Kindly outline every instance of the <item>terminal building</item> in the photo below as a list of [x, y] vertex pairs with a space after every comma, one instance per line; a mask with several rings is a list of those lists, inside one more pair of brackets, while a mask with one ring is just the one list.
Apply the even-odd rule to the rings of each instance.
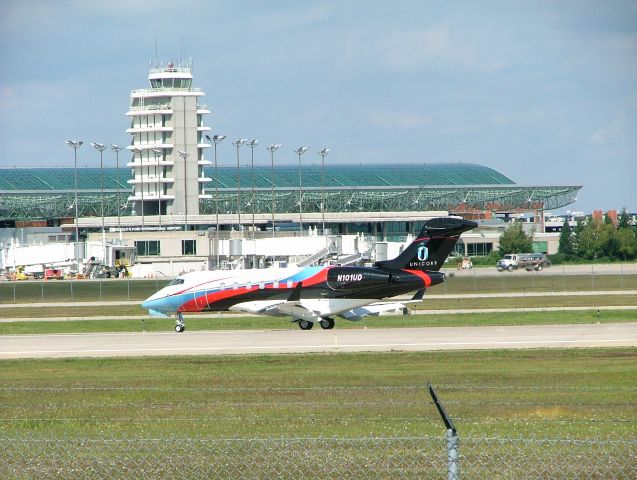
[[[392, 253], [391, 241], [400, 243], [419, 231], [422, 222], [435, 216], [452, 214], [481, 221], [481, 233], [467, 233], [463, 238], [477, 235], [474, 241], [459, 242], [459, 255], [484, 254], [497, 247], [497, 238], [511, 217], [524, 213], [534, 221], [536, 235], [544, 236], [544, 212], [574, 203], [581, 186], [519, 185], [501, 173], [480, 164], [446, 164], [390, 158], [384, 165], [332, 165], [326, 150], [301, 152], [290, 146], [266, 145], [214, 135], [203, 119], [210, 112], [202, 100], [206, 93], [193, 86], [192, 65], [165, 65], [154, 65], [149, 74], [149, 88], [132, 90], [128, 113], [131, 140], [126, 160], [121, 148], [113, 145], [110, 162], [120, 168], [26, 168], [0, 169], [0, 242], [5, 250], [10, 243], [25, 243], [24, 228], [50, 240], [87, 243], [79, 254], [85, 258], [92, 252], [89, 242], [102, 243], [97, 256], [105, 256], [105, 243], [113, 242], [137, 247], [137, 259], [147, 272], [161, 268], [166, 275], [194, 268], [220, 268], [224, 266], [264, 266], [275, 262], [300, 261], [311, 253], [322, 253], [315, 261], [331, 256], [361, 254], [360, 260], [373, 260]], [[364, 238], [379, 242], [380, 247], [349, 248], [350, 238]], [[89, 152], [87, 147], [76, 150], [81, 164], [97, 152]], [[552, 253], [552, 241], [539, 238], [537, 249]]]

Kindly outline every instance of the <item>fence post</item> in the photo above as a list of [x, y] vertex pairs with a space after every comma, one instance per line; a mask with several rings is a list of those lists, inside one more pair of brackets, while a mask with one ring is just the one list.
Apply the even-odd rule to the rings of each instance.
[[436, 393], [431, 384], [428, 384], [429, 392], [447, 430], [447, 464], [448, 480], [460, 480], [459, 467], [459, 438], [455, 426], [438, 398]]
[[452, 429], [447, 429], [447, 458], [448, 480], [459, 480], [459, 463], [458, 459], [459, 455], [459, 438], [456, 431]]

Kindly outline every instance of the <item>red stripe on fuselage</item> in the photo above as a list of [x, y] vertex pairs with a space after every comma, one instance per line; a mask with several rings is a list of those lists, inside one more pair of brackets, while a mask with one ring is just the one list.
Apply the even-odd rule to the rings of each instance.
[[333, 267], [324, 268], [313, 276], [306, 279], [302, 281], [304, 287], [308, 286], [312, 286], [322, 282], [326, 282], [327, 278], [327, 274], [328, 270]]
[[419, 270], [410, 270], [405, 269], [401, 270], [404, 271], [414, 275], [422, 279], [424, 284], [425, 289], [430, 287], [432, 282], [430, 277], [428, 276], [426, 272]]
[[[191, 299], [184, 303], [178, 308], [177, 312], [198, 312], [216, 302], [241, 295], [259, 289], [258, 283], [253, 285], [251, 289], [241, 287], [236, 290], [232, 289], [226, 289], [219, 291], [210, 292], [196, 298]], [[301, 281], [304, 287], [308, 287], [316, 285], [326, 281], [327, 277], [327, 271], [332, 267], [326, 267], [311, 277]], [[281, 282], [280, 289], [292, 290], [301, 282], [293, 282], [291, 288], [285, 282]], [[274, 284], [277, 280], [265, 282], [265, 289], [275, 289]], [[192, 291], [195, 296], [202, 292]]]

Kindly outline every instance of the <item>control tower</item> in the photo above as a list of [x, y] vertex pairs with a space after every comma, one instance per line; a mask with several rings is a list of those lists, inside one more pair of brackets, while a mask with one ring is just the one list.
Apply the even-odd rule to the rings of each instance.
[[131, 118], [130, 127], [126, 131], [132, 135], [132, 142], [127, 148], [132, 154], [131, 161], [126, 165], [132, 169], [133, 178], [127, 182], [132, 185], [133, 190], [128, 202], [132, 202], [134, 214], [141, 217], [141, 226], [155, 224], [161, 221], [161, 215], [185, 216], [184, 221], [188, 223], [187, 216], [199, 215], [199, 199], [211, 197], [204, 193], [204, 186], [212, 179], [204, 177], [204, 166], [212, 163], [204, 159], [204, 149], [210, 146], [201, 140], [210, 127], [204, 126], [203, 117], [210, 112], [198, 99], [206, 94], [201, 89], [192, 87], [192, 62], [177, 65], [171, 62], [166, 65], [154, 65], [149, 73], [150, 88], [133, 90], [130, 95], [130, 107], [126, 115]]

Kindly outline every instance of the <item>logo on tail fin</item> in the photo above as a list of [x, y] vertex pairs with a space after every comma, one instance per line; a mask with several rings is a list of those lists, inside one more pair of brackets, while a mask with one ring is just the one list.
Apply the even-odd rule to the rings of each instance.
[[427, 260], [429, 255], [429, 251], [425, 243], [422, 243], [418, 245], [417, 252], [417, 257], [419, 261], [423, 261]]

